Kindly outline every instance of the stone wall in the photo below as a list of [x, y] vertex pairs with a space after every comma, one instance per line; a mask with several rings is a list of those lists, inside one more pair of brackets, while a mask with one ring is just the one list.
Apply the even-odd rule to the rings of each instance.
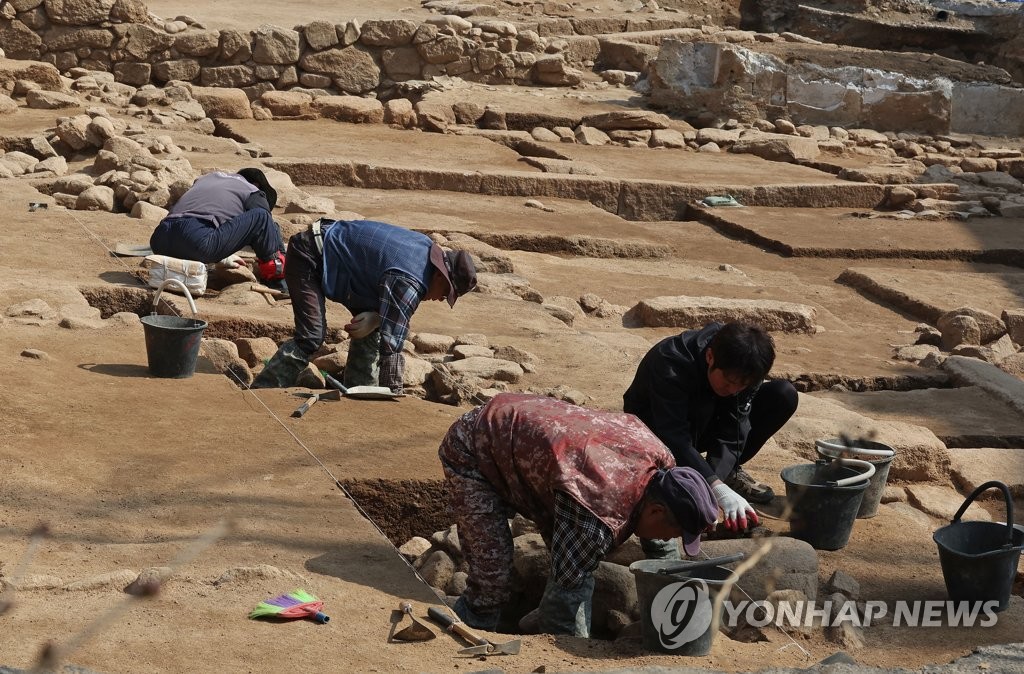
[[650, 103], [695, 121], [711, 116], [749, 122], [759, 119], [787, 118], [798, 124], [868, 128], [886, 131], [914, 131], [935, 134], [954, 132], [999, 135], [1019, 135], [1024, 132], [1024, 118], [1015, 112], [1024, 98], [1024, 90], [984, 81], [954, 81], [942, 76], [922, 77], [857, 65], [835, 64], [836, 46], [820, 44], [823, 64], [808, 60], [787, 59], [738, 44], [671, 39], [663, 42], [658, 58], [650, 65]]
[[[446, 75], [493, 84], [535, 84], [568, 86], [580, 82], [581, 73], [570, 64], [591, 65], [599, 50], [596, 37], [576, 34], [572, 23], [552, 25], [550, 21], [514, 23], [489, 17], [436, 15], [421, 23], [402, 19], [339, 22], [316, 21], [292, 29], [263, 24], [251, 32], [231, 29], [211, 30], [185, 16], [169, 22], [150, 14], [141, 0], [0, 0], [0, 42], [8, 58], [39, 60], [53, 64], [63, 73], [75, 67], [112, 72], [117, 81], [134, 86], [178, 80], [203, 86], [242, 88], [252, 101], [267, 91], [300, 88], [355, 95], [377, 94], [386, 97], [400, 82]], [[556, 30], [566, 30], [570, 35], [558, 37]], [[599, 28], [580, 24], [581, 29]]]

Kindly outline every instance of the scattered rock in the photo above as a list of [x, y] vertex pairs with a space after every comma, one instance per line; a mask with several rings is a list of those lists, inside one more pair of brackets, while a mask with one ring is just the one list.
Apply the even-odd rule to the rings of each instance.
[[[766, 599], [775, 590], [798, 590], [812, 600], [817, 597], [818, 583], [818, 556], [812, 546], [804, 541], [783, 537], [775, 537], [771, 539], [772, 548], [756, 565], [745, 573], [739, 584], [753, 601]], [[702, 542], [702, 550], [710, 557], [722, 556], [741, 551], [748, 556], [763, 543], [750, 539], [706, 541]]]
[[318, 368], [311, 362], [299, 375], [296, 380], [296, 386], [308, 388], [316, 390], [321, 390], [326, 388], [325, 381]]
[[19, 354], [23, 357], [31, 359], [42, 360], [51, 360], [50, 356], [44, 351], [36, 349], [25, 349]]
[[468, 580], [468, 573], [463, 571], [456, 571], [452, 576], [452, 578], [445, 589], [446, 594], [450, 596], [460, 596], [465, 592]]
[[968, 306], [963, 306], [943, 314], [936, 320], [936, 327], [944, 333], [943, 324], [958, 316], [967, 316], [974, 319], [978, 326], [980, 333], [978, 342], [965, 342], [972, 343], [986, 344], [997, 339], [1006, 333], [1006, 326], [1000, 318], [986, 311]]
[[835, 570], [826, 584], [826, 590], [831, 593], [840, 593], [846, 597], [855, 601], [859, 599], [860, 591], [860, 585], [856, 580], [841, 570]]
[[9, 306], [5, 311], [5, 315], [12, 318], [33, 317], [44, 319], [52, 319], [56, 317], [56, 311], [49, 306], [44, 300], [37, 298]]
[[418, 333], [412, 337], [412, 341], [418, 353], [448, 353], [455, 346], [456, 342], [455, 338], [447, 335], [428, 333]]
[[400, 547], [399, 551], [404, 557], [410, 561], [414, 561], [431, 548], [431, 543], [426, 539], [418, 536], [412, 538]]
[[946, 314], [938, 320], [938, 325], [942, 335], [941, 348], [948, 351], [962, 344], [975, 345], [981, 345], [981, 330], [979, 324], [973, 317], [961, 314], [951, 315]]
[[150, 567], [141, 571], [137, 577], [126, 587], [124, 588], [124, 592], [135, 596], [145, 596], [154, 594], [172, 575], [172, 568], [164, 566], [162, 567]]
[[425, 581], [433, 587], [443, 590], [448, 586], [451, 581], [456, 569], [454, 563], [446, 552], [439, 550], [434, 550], [427, 557], [419, 570]]
[[450, 371], [454, 374], [475, 377], [487, 380], [495, 380], [515, 383], [523, 376], [524, 372], [521, 366], [514, 362], [492, 358], [480, 357], [471, 357], [461, 360], [454, 361], [448, 365]]
[[253, 368], [261, 366], [275, 354], [277, 350], [277, 345], [275, 341], [268, 337], [260, 337], [256, 338], [239, 338], [234, 341], [237, 351], [237, 356], [244, 360], [249, 367]]
[[431, 537], [431, 542], [436, 548], [444, 551], [450, 555], [453, 559], [457, 559], [461, 558], [462, 554], [461, 544], [458, 536], [457, 525], [453, 524], [446, 530], [435, 532]]

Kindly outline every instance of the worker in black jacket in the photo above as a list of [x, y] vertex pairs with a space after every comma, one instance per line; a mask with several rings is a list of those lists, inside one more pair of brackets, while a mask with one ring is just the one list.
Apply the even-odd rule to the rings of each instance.
[[642, 359], [632, 383], [624, 395], [624, 411], [637, 415], [671, 451], [679, 465], [694, 468], [708, 481], [725, 515], [725, 527], [734, 530], [746, 530], [748, 523], [757, 524], [757, 516], [749, 503], [768, 503], [775, 497], [770, 487], [755, 480], [743, 468], [796, 411], [799, 396], [792, 384], [785, 380], [764, 381], [774, 361], [775, 353], [771, 337], [762, 328], [740, 323], [712, 323], [700, 329], [687, 331], [660, 341]]

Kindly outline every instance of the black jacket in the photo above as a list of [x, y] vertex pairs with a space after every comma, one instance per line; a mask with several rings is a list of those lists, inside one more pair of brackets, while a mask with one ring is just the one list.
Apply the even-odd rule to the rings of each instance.
[[638, 416], [672, 452], [678, 465], [694, 468], [710, 483], [716, 478], [725, 479], [736, 466], [750, 429], [749, 416], [751, 402], [760, 384], [752, 386], [731, 397], [718, 397], [709, 385], [706, 349], [723, 324], [712, 323], [698, 330], [690, 330], [663, 340], [653, 347], [642, 360], [632, 383], [623, 396], [624, 411]]

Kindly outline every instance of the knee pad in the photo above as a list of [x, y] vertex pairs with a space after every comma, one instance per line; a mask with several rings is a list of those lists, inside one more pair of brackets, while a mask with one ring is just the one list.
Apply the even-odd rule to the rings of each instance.
[[258, 268], [261, 280], [267, 281], [285, 279], [285, 255], [280, 251], [268, 260], [258, 262]]

